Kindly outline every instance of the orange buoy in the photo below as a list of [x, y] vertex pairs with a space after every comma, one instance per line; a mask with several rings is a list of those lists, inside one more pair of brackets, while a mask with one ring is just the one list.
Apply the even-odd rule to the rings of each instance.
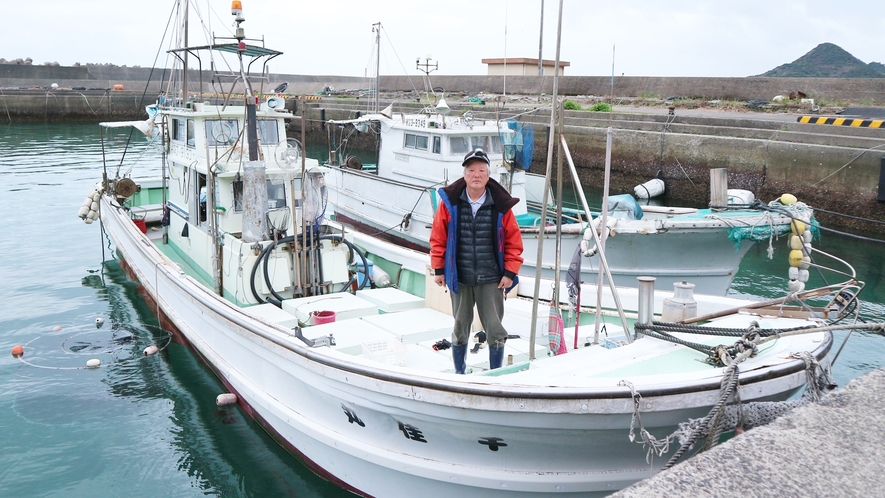
[[114, 84], [112, 88], [113, 88], [114, 91], [120, 91], [124, 90], [124, 85], [120, 84]]
[[15, 357], [19, 357], [23, 356], [24, 350], [23, 351], [23, 346], [19, 345], [17, 345], [12, 348], [11, 352], [14, 358]]

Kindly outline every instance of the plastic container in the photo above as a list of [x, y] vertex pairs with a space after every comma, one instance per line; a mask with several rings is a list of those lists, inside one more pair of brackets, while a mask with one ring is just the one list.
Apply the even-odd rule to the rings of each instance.
[[320, 311], [315, 311], [313, 314], [313, 319], [314, 325], [318, 325], [335, 322], [336, 316], [336, 312], [325, 310]]
[[143, 218], [141, 219], [133, 219], [133, 222], [139, 229], [142, 233], [147, 233], [147, 229], [146, 222]]
[[362, 343], [363, 352], [363, 356], [380, 363], [388, 365], [399, 366], [405, 366], [406, 360], [406, 346], [401, 341], [393, 340], [382, 340]]

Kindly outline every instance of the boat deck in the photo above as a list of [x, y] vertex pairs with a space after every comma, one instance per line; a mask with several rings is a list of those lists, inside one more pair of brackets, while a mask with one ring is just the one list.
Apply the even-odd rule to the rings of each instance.
[[[471, 341], [466, 359], [468, 375], [461, 378], [485, 383], [494, 382], [569, 387], [594, 385], [612, 387], [623, 379], [646, 380], [640, 384], [666, 385], [693, 380], [719, 378], [723, 370], [705, 362], [706, 355], [692, 349], [672, 344], [662, 347], [658, 339], [645, 338], [628, 345], [618, 316], [610, 312], [602, 313], [603, 327], [597, 344], [593, 344], [595, 314], [585, 313], [577, 330], [579, 349], [573, 349], [575, 326], [566, 327], [564, 333], [568, 354], [555, 356], [550, 352], [548, 331], [549, 311], [546, 302], [537, 309], [535, 342], [530, 341], [532, 301], [524, 298], [510, 298], [505, 301], [504, 326], [511, 335], [505, 346], [503, 369], [489, 370], [487, 345]], [[364, 289], [354, 293], [338, 293], [283, 300], [281, 308], [268, 303], [243, 308], [247, 314], [290, 330], [290, 339], [294, 344], [304, 345], [294, 334], [298, 326], [306, 339], [317, 341], [332, 337], [334, 344], [312, 348], [315, 352], [369, 366], [411, 370], [426, 375], [454, 373], [451, 350], [433, 347], [441, 340], [450, 340], [454, 324], [448, 296], [441, 287], [426, 287], [427, 299], [395, 288]], [[811, 339], [799, 336], [782, 338], [760, 347], [763, 353], [746, 361], [741, 371], [747, 371], [789, 361], [791, 352], [807, 351], [825, 339], [822, 333]], [[162, 251], [192, 277], [211, 288], [210, 278], [193, 268], [171, 245], [156, 244]], [[710, 321], [711, 327], [746, 328], [751, 321], [758, 321], [763, 329], [767, 327], [764, 317], [746, 314]], [[706, 345], [734, 344], [736, 338], [730, 337], [673, 334]], [[777, 327], [808, 325], [804, 320], [778, 318]], [[319, 311], [334, 312], [334, 318], [324, 323], [316, 322]], [[161, 238], [162, 230], [147, 232], [155, 242]], [[477, 333], [482, 328], [477, 319], [472, 330]], [[628, 317], [628, 326], [632, 328], [635, 318]], [[534, 348], [534, 360], [529, 356]]]

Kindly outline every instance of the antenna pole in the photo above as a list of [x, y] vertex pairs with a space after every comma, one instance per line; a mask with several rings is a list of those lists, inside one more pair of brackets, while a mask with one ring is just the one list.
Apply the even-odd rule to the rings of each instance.
[[376, 35], [376, 67], [375, 80], [374, 113], [378, 113], [380, 110], [380, 99], [379, 95], [380, 91], [380, 37], [381, 23], [379, 22], [372, 25]]
[[505, 1], [505, 15], [504, 38], [504, 61], [503, 68], [504, 66], [503, 87], [503, 96], [507, 97], [506, 96], [507, 57], [507, 12], [508, 4], [506, 0]]
[[540, 26], [539, 43], [538, 69], [538, 75], [541, 76], [543, 75], [543, 60], [542, 56], [543, 40], [543, 36], [544, 0], [541, 0]]

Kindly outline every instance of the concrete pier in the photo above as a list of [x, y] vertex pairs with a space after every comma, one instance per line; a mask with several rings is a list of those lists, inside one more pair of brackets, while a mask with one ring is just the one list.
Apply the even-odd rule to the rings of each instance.
[[851, 381], [846, 386], [827, 395], [820, 403], [806, 405], [786, 414], [769, 425], [752, 429], [747, 432], [637, 484], [610, 496], [619, 498], [635, 498], [688, 496], [735, 497], [868, 497], [881, 496], [885, 487], [885, 448], [877, 436], [885, 411], [885, 369], [879, 369]]

